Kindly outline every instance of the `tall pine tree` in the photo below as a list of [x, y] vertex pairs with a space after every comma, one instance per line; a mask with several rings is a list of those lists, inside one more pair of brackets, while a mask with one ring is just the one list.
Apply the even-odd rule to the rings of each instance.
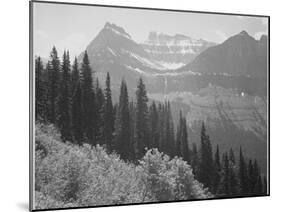
[[57, 51], [55, 47], [53, 47], [50, 56], [50, 60], [48, 63], [47, 67], [48, 81], [47, 79], [48, 85], [48, 121], [51, 123], [56, 124], [57, 122], [58, 109], [58, 105], [57, 102], [59, 93], [60, 85], [60, 61], [58, 57]]
[[213, 175], [214, 171], [213, 160], [212, 148], [209, 136], [207, 135], [205, 125], [203, 121], [201, 131], [201, 140], [200, 159], [200, 164], [199, 173], [198, 177], [200, 182], [201, 182], [212, 191], [213, 189]]
[[103, 128], [103, 136], [105, 143], [107, 147], [110, 151], [112, 150], [112, 146], [114, 127], [114, 114], [112, 100], [111, 92], [110, 77], [109, 73], [107, 73], [106, 80], [106, 86], [104, 92], [104, 97], [103, 116], [104, 125]]
[[77, 57], [76, 59], [75, 57], [74, 62], [72, 69], [72, 105], [71, 109], [72, 123], [72, 129], [73, 137], [75, 142], [81, 145], [83, 141], [83, 125], [82, 116], [83, 112], [82, 107], [82, 95], [80, 78], [80, 74], [78, 66]]
[[239, 194], [243, 196], [248, 195], [248, 176], [247, 167], [242, 150], [241, 146], [240, 148], [239, 163]]
[[46, 106], [47, 106], [47, 96], [46, 88], [47, 90], [46, 84], [46, 80], [44, 77], [44, 69], [42, 61], [40, 57], [37, 57], [35, 60], [35, 116], [36, 120], [46, 121], [47, 110]]
[[142, 78], [140, 78], [138, 84], [136, 94], [136, 142], [137, 150], [136, 155], [137, 159], [141, 158], [144, 155], [145, 151], [145, 147], [149, 147], [148, 140], [149, 140], [148, 135], [149, 131], [148, 130], [148, 108], [147, 104], [148, 100], [146, 92], [146, 89], [144, 84]]
[[62, 139], [64, 141], [71, 141], [72, 137], [71, 128], [71, 121], [70, 112], [71, 110], [70, 105], [71, 97], [71, 93], [70, 82], [71, 84], [70, 66], [69, 53], [64, 51], [62, 65], [62, 75], [60, 83], [60, 90], [58, 98], [58, 126], [60, 130]]
[[96, 121], [95, 112], [96, 108], [95, 101], [95, 93], [93, 87], [93, 82], [92, 69], [91, 69], [88, 57], [87, 51], [85, 51], [81, 67], [82, 78], [81, 80], [82, 100], [83, 114], [82, 112], [83, 127], [85, 134], [86, 139], [89, 144], [95, 145], [96, 143], [95, 137], [96, 133]]
[[115, 123], [115, 143], [114, 141], [115, 148], [120, 155], [122, 159], [127, 160], [129, 159], [130, 139], [131, 138], [130, 133], [130, 121], [129, 108], [128, 95], [127, 86], [124, 80], [123, 79], [121, 85], [120, 90], [119, 103], [117, 111], [117, 115]]

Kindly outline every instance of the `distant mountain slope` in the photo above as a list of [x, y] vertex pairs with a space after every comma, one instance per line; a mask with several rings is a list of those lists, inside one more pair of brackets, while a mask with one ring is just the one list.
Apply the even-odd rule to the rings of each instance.
[[194, 72], [204, 73], [209, 74], [220, 74], [238, 76], [240, 75], [253, 77], [266, 78], [267, 70], [267, 36], [262, 36], [260, 40], [256, 40], [252, 37], [245, 31], [243, 31], [238, 34], [231, 37], [221, 44], [211, 47], [206, 50], [197, 56], [194, 61], [189, 64], [181, 69], [183, 71], [190, 70]]
[[[156, 62], [153, 61], [148, 54], [142, 47], [142, 46], [136, 43], [126, 31], [122, 28], [114, 24], [106, 23], [103, 28], [96, 37], [92, 40], [90, 44], [86, 47], [93, 70], [97, 72], [101, 75], [103, 75], [107, 72], [109, 72], [113, 80], [113, 84], [119, 84], [122, 79], [125, 78], [129, 84], [130, 87], [135, 87], [135, 83], [141, 74], [149, 74], [157, 72], [165, 68]], [[82, 59], [83, 52], [79, 58]]]
[[162, 33], [150, 32], [148, 38], [142, 45], [145, 51], [149, 54], [151, 58], [155, 60], [162, 65], [168, 68], [173, 69], [179, 68], [187, 64], [193, 60], [197, 55], [209, 47], [215, 45], [215, 43], [206, 41], [202, 39], [196, 39], [180, 34], [176, 34], [173, 36]]

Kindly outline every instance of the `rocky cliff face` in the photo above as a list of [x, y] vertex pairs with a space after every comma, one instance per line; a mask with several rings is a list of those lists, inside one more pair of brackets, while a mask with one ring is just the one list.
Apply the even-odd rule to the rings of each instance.
[[193, 60], [196, 56], [209, 47], [215, 45], [215, 43], [206, 41], [201, 39], [196, 39], [189, 37], [185, 35], [177, 34], [173, 36], [161, 33], [154, 32], [150, 32], [147, 40], [142, 44], [141, 44], [145, 51], [149, 54], [152, 59], [156, 61], [160, 64], [168, 69], [176, 69], [187, 64]]

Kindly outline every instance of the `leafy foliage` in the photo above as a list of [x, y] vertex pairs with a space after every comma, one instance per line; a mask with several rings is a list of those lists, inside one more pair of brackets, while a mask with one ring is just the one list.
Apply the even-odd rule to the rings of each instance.
[[203, 185], [194, 179], [191, 167], [184, 161], [179, 158], [170, 159], [167, 155], [161, 153], [156, 149], [148, 150], [143, 158], [139, 161], [139, 165], [125, 162], [115, 153], [108, 154], [105, 149], [99, 146], [94, 147], [87, 144], [81, 146], [66, 142], [61, 142], [61, 137], [53, 125], [45, 125], [36, 123], [36, 141], [35, 146], [36, 150], [35, 169], [35, 189], [36, 209], [83, 206], [106, 205], [117, 204], [180, 200], [209, 198], [213, 196], [205, 189], [203, 189]]

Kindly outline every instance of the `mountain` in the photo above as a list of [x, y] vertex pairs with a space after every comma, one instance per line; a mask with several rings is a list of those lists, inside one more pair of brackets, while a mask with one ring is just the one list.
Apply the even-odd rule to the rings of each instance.
[[156, 61], [160, 64], [168, 69], [176, 69], [187, 64], [193, 60], [198, 54], [202, 52], [209, 47], [215, 45], [215, 43], [206, 41], [202, 39], [196, 39], [180, 34], [176, 34], [173, 36], [162, 33], [159, 33], [152, 31], [149, 35], [147, 40], [141, 44], [145, 51], [149, 54], [152, 59]]
[[194, 72], [198, 72], [203, 74], [216, 74], [236, 76], [240, 76], [240, 75], [252, 77], [262, 78], [266, 78], [267, 74], [267, 36], [262, 36], [260, 40], [256, 40], [252, 37], [245, 31], [243, 31], [238, 34], [231, 37], [221, 44], [211, 47], [207, 49], [196, 57], [192, 62], [181, 69], [183, 71], [190, 70]]
[[[150, 75], [159, 72], [165, 68], [156, 62], [151, 59], [149, 54], [145, 51], [142, 46], [136, 43], [126, 31], [122, 28], [112, 23], [107, 22], [98, 34], [90, 43], [86, 48], [93, 69], [101, 78], [105, 76], [106, 72], [109, 72], [112, 78], [112, 85], [118, 87], [122, 79], [125, 78], [130, 87], [135, 87], [136, 82], [140, 75]], [[80, 54], [80, 61], [82, 58], [83, 53]]]
[[[249, 156], [257, 158], [263, 164], [261, 169], [266, 170], [266, 156], [267, 118], [267, 36], [263, 36], [257, 41], [247, 33], [243, 31], [231, 37], [219, 45], [205, 41], [178, 34], [173, 36], [162, 34], [150, 33], [146, 42], [140, 43], [135, 42], [128, 32], [124, 29], [112, 23], [106, 23], [99, 33], [89, 44], [86, 49], [95, 75], [103, 82], [106, 72], [110, 72], [113, 97], [116, 101], [119, 94], [120, 81], [126, 79], [130, 98], [135, 96], [136, 83], [140, 76], [144, 79], [150, 100], [161, 101], [170, 100], [172, 112], [176, 122], [179, 111], [182, 110], [188, 121], [190, 129], [189, 136], [192, 141], [198, 143], [198, 130], [193, 129], [201, 125], [201, 121], [205, 120], [208, 131], [214, 144], [220, 144], [222, 151], [227, 150], [231, 145], [238, 151], [241, 144]], [[81, 62], [83, 52], [79, 58]]]

